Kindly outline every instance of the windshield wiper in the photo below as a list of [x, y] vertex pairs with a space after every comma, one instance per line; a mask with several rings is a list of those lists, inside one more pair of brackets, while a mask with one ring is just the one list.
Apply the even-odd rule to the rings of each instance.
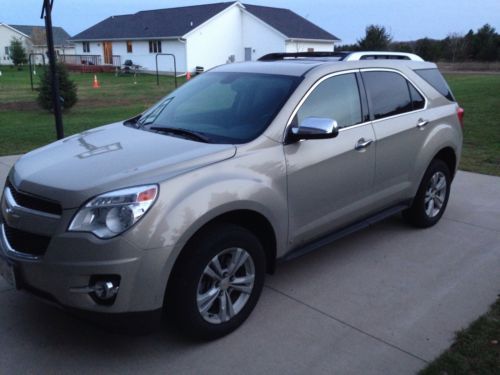
[[198, 132], [186, 129], [169, 127], [159, 126], [154, 126], [149, 128], [150, 130], [162, 132], [164, 133], [178, 135], [190, 138], [190, 139], [206, 143], [211, 143], [211, 139], [206, 136]]

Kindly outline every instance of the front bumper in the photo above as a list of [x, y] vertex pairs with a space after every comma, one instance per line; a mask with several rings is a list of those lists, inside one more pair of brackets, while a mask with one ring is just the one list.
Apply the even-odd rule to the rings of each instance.
[[[170, 250], [166, 248], [147, 250], [139, 249], [121, 236], [108, 240], [100, 240], [91, 234], [83, 233], [62, 233], [52, 237], [45, 254], [39, 257], [26, 257], [11, 248], [4, 232], [0, 230], [0, 256], [15, 266], [18, 288], [38, 295], [65, 307], [92, 312], [113, 314], [152, 311], [162, 308], [167, 278], [166, 266]], [[110, 275], [118, 276], [120, 280], [119, 290], [113, 303], [107, 305], [98, 303], [90, 293], [76, 293], [75, 289], [90, 286], [91, 277]]]

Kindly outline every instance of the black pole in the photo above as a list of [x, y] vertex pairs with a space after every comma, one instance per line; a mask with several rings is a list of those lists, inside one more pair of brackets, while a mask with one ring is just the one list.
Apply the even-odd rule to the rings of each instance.
[[174, 77], [175, 85], [176, 89], [178, 87], [177, 80], [177, 73], [176, 62], [176, 58], [174, 54], [164, 53], [157, 53], [155, 57], [156, 63], [156, 73], [157, 85], [159, 85], [159, 77], [158, 60], [158, 56], [170, 56], [173, 58], [174, 68]]
[[29, 54], [29, 64], [30, 76], [31, 90], [34, 91], [33, 80], [32, 64], [31, 61], [32, 54]]
[[48, 48], [48, 52], [50, 72], [52, 87], [52, 98], [54, 109], [54, 113], [56, 129], [57, 139], [61, 139], [64, 138], [63, 124], [59, 89], [59, 85], [56, 68], [56, 58], [54, 49], [54, 45], [52, 29], [52, 23], [51, 14], [53, 2], [55, 0], [43, 0], [44, 4], [42, 10], [42, 16], [45, 20], [46, 36]]

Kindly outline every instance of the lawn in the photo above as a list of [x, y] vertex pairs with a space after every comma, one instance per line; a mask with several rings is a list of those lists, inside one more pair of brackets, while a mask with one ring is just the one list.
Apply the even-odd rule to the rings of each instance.
[[[101, 73], [97, 75], [101, 85], [99, 89], [92, 88], [94, 74], [72, 73], [71, 77], [76, 83], [78, 87], [78, 103], [63, 115], [64, 127], [66, 136], [101, 125], [128, 118], [140, 113], [161, 98], [174, 89], [174, 77], [160, 77], [160, 86], [156, 85], [156, 76], [143, 74], [134, 79], [133, 75], [116, 76], [111, 73]], [[28, 69], [18, 71], [10, 67], [6, 68], [0, 68], [2, 75], [0, 79], [0, 155], [20, 154], [55, 140], [54, 118], [52, 114], [39, 108], [36, 102], [37, 91], [31, 91]], [[180, 85], [184, 82], [184, 78], [178, 78]], [[34, 82], [38, 82], [37, 75]]]
[[489, 312], [474, 322], [466, 329], [457, 333], [456, 340], [452, 346], [426, 368], [420, 372], [420, 375], [432, 375], [453, 374], [458, 375], [479, 374], [500, 374], [500, 298], [491, 308]]
[[[100, 89], [92, 89], [93, 74], [72, 73], [71, 77], [78, 85], [79, 103], [64, 115], [65, 135], [73, 134], [90, 128], [130, 117], [141, 112], [174, 88], [173, 77], [161, 77], [160, 87], [156, 85], [156, 77], [152, 75], [139, 75], [135, 84], [133, 76], [116, 76], [110, 73], [98, 75], [101, 85]], [[446, 77], [459, 102], [465, 109], [465, 135], [464, 148], [460, 168], [465, 170], [500, 176], [500, 75], [460, 74], [450, 74]], [[51, 114], [38, 108], [35, 102], [36, 92], [31, 92], [28, 69], [21, 72], [10, 67], [2, 69], [0, 80], [0, 155], [19, 154], [55, 140], [54, 120]]]

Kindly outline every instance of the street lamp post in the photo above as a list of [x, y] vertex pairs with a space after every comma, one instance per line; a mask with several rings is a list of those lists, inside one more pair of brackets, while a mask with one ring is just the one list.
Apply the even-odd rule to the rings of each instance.
[[43, 4], [41, 16], [45, 20], [46, 36], [48, 49], [48, 53], [52, 90], [52, 97], [56, 129], [57, 139], [62, 139], [64, 136], [61, 106], [59, 88], [59, 84], [56, 67], [56, 60], [53, 37], [51, 13], [54, 0], [43, 0]]

